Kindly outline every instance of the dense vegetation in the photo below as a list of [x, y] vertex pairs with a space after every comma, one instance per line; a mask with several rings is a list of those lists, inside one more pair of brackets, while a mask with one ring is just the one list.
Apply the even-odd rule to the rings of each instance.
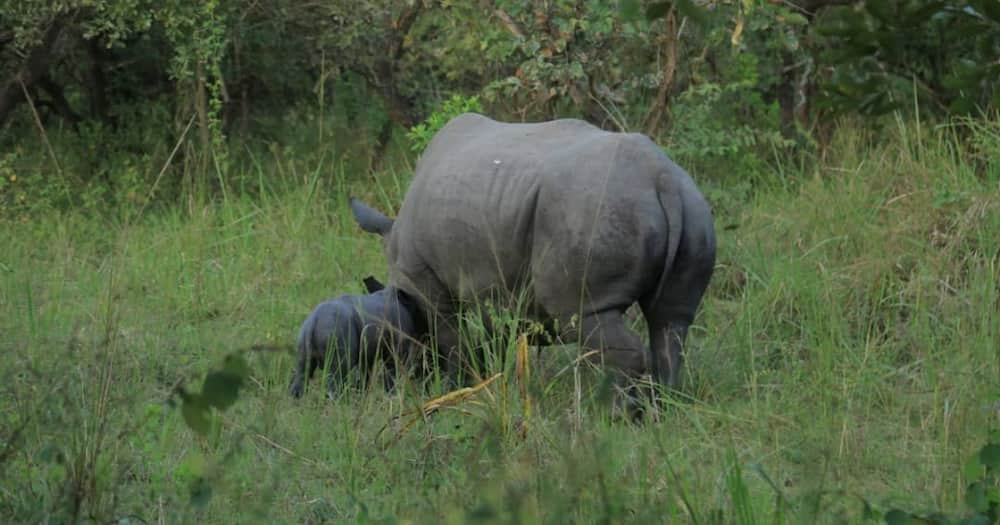
[[[788, 522], [991, 523], [998, 511], [1000, 360], [1000, 5], [994, 0], [641, 0], [218, 2], [126, 0], [0, 1], [0, 508], [0, 515], [15, 522], [419, 522], [784, 523]], [[422, 418], [420, 403], [444, 393], [439, 385], [408, 385], [391, 394], [372, 392], [330, 403], [314, 388], [297, 404], [285, 394], [294, 332], [312, 305], [339, 292], [359, 291], [362, 276], [386, 274], [378, 240], [360, 233], [347, 216], [344, 197], [352, 192], [391, 210], [398, 206], [422, 146], [447, 117], [470, 108], [511, 121], [577, 116], [609, 129], [646, 132], [692, 172], [715, 209], [720, 238], [719, 265], [692, 336], [688, 382], [653, 419], [640, 426], [611, 419], [601, 376], [579, 362], [574, 348], [524, 352], [515, 329], [491, 344], [499, 358], [482, 375], [502, 377]]]

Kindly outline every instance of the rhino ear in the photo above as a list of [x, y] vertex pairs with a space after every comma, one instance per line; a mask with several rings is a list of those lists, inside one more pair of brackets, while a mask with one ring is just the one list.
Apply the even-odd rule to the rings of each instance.
[[379, 280], [372, 276], [368, 276], [363, 279], [364, 285], [368, 293], [372, 294], [385, 288], [384, 284], [379, 281]]
[[383, 236], [389, 233], [392, 227], [394, 221], [380, 212], [351, 197], [350, 204], [355, 220], [364, 231], [371, 233], [376, 233]]

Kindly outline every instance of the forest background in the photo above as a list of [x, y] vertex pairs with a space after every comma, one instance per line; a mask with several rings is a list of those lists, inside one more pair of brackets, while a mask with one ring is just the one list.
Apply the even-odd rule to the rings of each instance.
[[[936, 523], [997, 519], [1000, 436], [990, 433], [998, 421], [1000, 295], [1000, 4], [994, 0], [499, 0], [291, 1], [3, 0], [0, 4], [0, 292], [0, 514], [21, 522], [288, 521], [779, 523], [800, 519], [841, 522], [923, 519]], [[609, 130], [646, 132], [692, 173], [713, 205], [720, 234], [720, 263], [693, 336], [689, 383], [656, 420], [636, 427], [607, 417], [600, 381], [587, 381], [573, 350], [531, 354], [533, 372], [502, 359], [485, 368], [505, 374], [468, 401], [405, 426], [395, 419], [441, 391], [408, 389], [330, 404], [317, 393], [297, 405], [284, 392], [295, 330], [313, 304], [386, 272], [378, 241], [360, 234], [345, 213], [346, 194], [360, 195], [390, 212], [398, 208], [420, 150], [447, 119], [466, 109], [517, 122], [577, 116]], [[500, 355], [520, 352], [515, 330], [493, 344]]]

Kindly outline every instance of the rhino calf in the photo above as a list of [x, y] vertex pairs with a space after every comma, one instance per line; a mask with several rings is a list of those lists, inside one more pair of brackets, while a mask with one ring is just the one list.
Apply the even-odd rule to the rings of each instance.
[[297, 359], [288, 391], [295, 398], [301, 397], [306, 381], [311, 379], [316, 369], [327, 367], [326, 387], [329, 398], [336, 397], [344, 385], [365, 387], [376, 364], [381, 363], [385, 366], [385, 389], [392, 389], [397, 365], [410, 354], [416, 329], [412, 312], [413, 306], [406, 294], [393, 287], [385, 288], [371, 277], [365, 279], [365, 285], [370, 293], [366, 295], [342, 295], [318, 305], [303, 322], [297, 338]]

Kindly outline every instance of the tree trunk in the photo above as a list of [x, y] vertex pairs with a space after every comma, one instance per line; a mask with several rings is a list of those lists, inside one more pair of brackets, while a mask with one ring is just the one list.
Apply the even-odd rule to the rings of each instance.
[[[862, 0], [792, 0], [787, 3], [807, 13], [810, 18], [815, 15], [817, 11], [826, 7], [858, 4]], [[785, 3], [781, 0], [769, 0], [773, 3]]]
[[65, 97], [62, 86], [53, 81], [48, 75], [43, 75], [37, 81], [38, 87], [48, 95], [49, 99], [48, 104], [53, 110], [58, 115], [68, 123], [75, 129], [82, 118], [74, 111]]
[[392, 135], [393, 126], [398, 125], [407, 128], [412, 127], [420, 118], [416, 115], [414, 102], [399, 92], [395, 79], [396, 67], [404, 52], [403, 44], [407, 35], [423, 9], [422, 3], [416, 2], [400, 14], [397, 19], [390, 21], [394, 35], [384, 59], [378, 60], [371, 70], [356, 66], [353, 70], [366, 79], [369, 85], [378, 91], [387, 108], [389, 121], [384, 123], [377, 137], [372, 163], [373, 170], [380, 167]]
[[89, 101], [90, 117], [106, 122], [110, 122], [110, 116], [108, 112], [108, 106], [106, 88], [106, 81], [104, 73], [105, 53], [96, 37], [85, 41], [90, 61], [86, 85]]
[[394, 84], [391, 80], [383, 83], [380, 87], [368, 82], [379, 91], [387, 108], [389, 120], [385, 121], [377, 136], [375, 147], [373, 151], [372, 168], [376, 170], [380, 168], [392, 136], [393, 127], [398, 126], [408, 129], [413, 126], [418, 120], [416, 116], [413, 102], [399, 93], [396, 89]]
[[198, 153], [199, 158], [200, 176], [205, 177], [206, 175], [211, 148], [211, 138], [208, 119], [206, 84], [204, 65], [201, 61], [197, 61], [195, 73], [196, 86], [195, 101], [199, 124], [200, 148], [202, 149]]
[[781, 127], [782, 133], [785, 137], [789, 137], [793, 136], [795, 129], [795, 111], [796, 69], [793, 55], [787, 51], [782, 53], [781, 71], [779, 76], [780, 81], [776, 88], [776, 96], [780, 110]]
[[[813, 82], [809, 77], [809, 70], [800, 73], [801, 65], [795, 63], [793, 54], [786, 51], [781, 54], [781, 69], [779, 75], [780, 80], [775, 92], [780, 111], [781, 125], [782, 134], [786, 137], [793, 137], [796, 133], [796, 124], [806, 126], [808, 122], [808, 96], [814, 90]], [[829, 7], [858, 4], [861, 0], [791, 0], [786, 3], [799, 10], [811, 23], [822, 9]], [[779, 3], [779, 0], [771, 0], [772, 3]]]
[[644, 129], [646, 134], [651, 137], [655, 137], [661, 129], [663, 122], [671, 88], [672, 88], [677, 66], [678, 42], [676, 15], [676, 11], [672, 8], [665, 19], [664, 35], [661, 42], [662, 50], [662, 69], [660, 83], [656, 98], [648, 113]]

